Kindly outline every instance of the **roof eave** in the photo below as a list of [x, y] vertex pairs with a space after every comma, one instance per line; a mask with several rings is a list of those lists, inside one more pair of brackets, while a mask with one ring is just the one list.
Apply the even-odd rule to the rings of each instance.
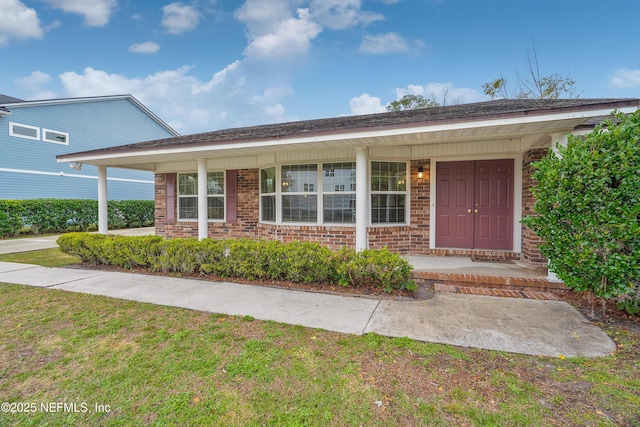
[[209, 152], [218, 150], [249, 149], [253, 147], [278, 146], [289, 146], [300, 144], [319, 143], [340, 140], [353, 140], [389, 136], [398, 136], [416, 133], [424, 133], [515, 124], [524, 124], [545, 121], [587, 119], [611, 113], [612, 106], [625, 113], [634, 112], [638, 107], [638, 100], [628, 103], [606, 103], [597, 107], [593, 105], [582, 108], [565, 108], [530, 110], [523, 112], [512, 112], [465, 119], [436, 120], [375, 127], [353, 128], [345, 132], [338, 130], [289, 135], [280, 137], [258, 138], [210, 142], [204, 142], [147, 148], [128, 148], [125, 156], [121, 149], [106, 149], [61, 155], [57, 157], [58, 162], [67, 162], [76, 161], [88, 163], [95, 161], [103, 162], [108, 159], [125, 157], [136, 158], [153, 155], [192, 152]]

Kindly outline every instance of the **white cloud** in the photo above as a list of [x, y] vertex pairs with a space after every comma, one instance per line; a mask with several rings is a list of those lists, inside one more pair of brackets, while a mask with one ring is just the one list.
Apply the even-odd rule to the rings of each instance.
[[105, 25], [109, 22], [111, 15], [117, 7], [117, 0], [93, 0], [89, 1], [85, 0], [43, 0], [45, 1], [55, 8], [63, 10], [66, 12], [83, 15], [85, 20], [85, 25], [92, 26], [101, 27]]
[[47, 89], [47, 85], [52, 81], [50, 75], [40, 71], [34, 71], [28, 76], [15, 79], [15, 83], [24, 90], [31, 94], [31, 99], [48, 99], [55, 98], [56, 96], [55, 92]]
[[236, 10], [234, 14], [235, 18], [247, 26], [248, 32], [249, 39], [277, 31], [282, 22], [292, 18], [293, 15], [289, 8], [289, 0], [247, 0], [241, 7]]
[[382, 106], [380, 98], [371, 96], [367, 93], [363, 93], [363, 94], [357, 97], [352, 98], [349, 103], [351, 110], [351, 114], [358, 115], [376, 113], [385, 112], [386, 108]]
[[613, 86], [620, 89], [633, 88], [640, 87], [640, 69], [636, 69], [634, 70], [626, 68], [621, 68], [616, 70], [614, 75], [610, 82]]
[[163, 13], [162, 24], [169, 33], [174, 34], [180, 34], [192, 30], [196, 28], [200, 19], [200, 14], [193, 6], [184, 5], [180, 2], [176, 2], [165, 6], [162, 9]]
[[160, 49], [160, 45], [154, 42], [144, 42], [142, 43], [134, 43], [129, 47], [129, 51], [135, 53], [143, 53], [147, 54], [156, 53]]
[[192, 87], [192, 94], [199, 94], [209, 92], [226, 81], [229, 75], [235, 71], [241, 65], [241, 61], [236, 61], [229, 65], [222, 70], [214, 74], [210, 81], [205, 84], [198, 83]]
[[366, 35], [364, 36], [359, 49], [361, 52], [373, 54], [383, 54], [396, 53], [409, 52], [409, 46], [406, 40], [398, 34], [394, 32], [389, 32], [389, 33], [377, 35]]
[[0, 0], [0, 9], [3, 13], [0, 13], [0, 47], [8, 44], [11, 39], [16, 39], [21, 40], [33, 38], [39, 39], [44, 35], [36, 11], [32, 8], [28, 7], [19, 0]]
[[[177, 130], [182, 133], [192, 133], [209, 131], [222, 128], [279, 122], [285, 120], [285, 111], [281, 101], [293, 93], [291, 88], [281, 84], [276, 86], [267, 81], [262, 81], [253, 77], [255, 84], [247, 85], [246, 80], [252, 73], [243, 61], [236, 61], [213, 75], [209, 82], [203, 82], [191, 74], [193, 67], [186, 66], [173, 70], [167, 70], [143, 77], [129, 77], [91, 68], [84, 69], [82, 73], [66, 72], [59, 76], [63, 87], [63, 93], [58, 96], [71, 97], [80, 97], [122, 94], [131, 94]], [[264, 88], [257, 91], [256, 87]]]
[[430, 99], [434, 100], [442, 105], [448, 105], [462, 103], [468, 103], [481, 101], [487, 98], [476, 90], [469, 88], [457, 88], [452, 82], [446, 83], [430, 83], [424, 86], [411, 84], [404, 88], [396, 88], [395, 92], [398, 100], [407, 94], [416, 95], [420, 95]]
[[384, 19], [382, 15], [371, 12], [361, 10], [361, 0], [313, 0], [310, 5], [311, 15], [316, 22], [331, 29], [343, 29], [367, 24]]
[[321, 27], [317, 24], [309, 20], [309, 14], [308, 9], [298, 9], [298, 18], [292, 18], [281, 21], [275, 31], [270, 33], [255, 37], [246, 48], [244, 53], [248, 58], [260, 60], [267, 60], [271, 61], [291, 57], [296, 57], [307, 52], [310, 46], [310, 42], [321, 32]]

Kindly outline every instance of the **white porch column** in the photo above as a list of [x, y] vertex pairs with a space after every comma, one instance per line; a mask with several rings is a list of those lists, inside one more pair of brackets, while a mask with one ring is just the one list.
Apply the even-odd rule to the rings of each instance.
[[98, 166], [98, 232], [101, 234], [108, 234], [108, 206], [107, 183], [107, 170], [106, 166]]
[[356, 234], [355, 250], [359, 251], [367, 249], [367, 234], [368, 212], [367, 208], [369, 195], [368, 176], [368, 147], [357, 147], [356, 152]]
[[198, 159], [197, 163], [198, 177], [198, 238], [201, 240], [208, 237], [208, 210], [207, 195], [208, 191], [207, 186], [207, 159]]

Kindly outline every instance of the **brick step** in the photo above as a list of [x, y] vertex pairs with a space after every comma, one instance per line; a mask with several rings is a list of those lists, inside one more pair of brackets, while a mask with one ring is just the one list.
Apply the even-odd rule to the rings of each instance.
[[465, 287], [474, 287], [520, 291], [528, 290], [541, 292], [566, 289], [564, 283], [551, 282], [542, 277], [528, 277], [496, 276], [452, 273], [421, 271], [413, 271], [412, 278], [423, 281]]
[[561, 300], [557, 296], [550, 292], [544, 292], [536, 290], [520, 290], [502, 289], [474, 286], [460, 286], [436, 283], [434, 286], [434, 292], [458, 293], [462, 294], [479, 295], [499, 297], [518, 298], [541, 300], [548, 300], [552, 301], [557, 300]]

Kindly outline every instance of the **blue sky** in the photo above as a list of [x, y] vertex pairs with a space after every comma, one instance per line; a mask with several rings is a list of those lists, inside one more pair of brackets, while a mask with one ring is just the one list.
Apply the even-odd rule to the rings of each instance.
[[138, 1], [128, 0], [0, 0], [0, 93], [28, 100], [130, 93], [183, 135], [240, 126], [385, 111], [386, 104], [410, 92], [442, 101], [445, 92], [449, 101], [474, 102], [488, 99], [482, 92], [482, 84], [503, 75], [516, 90], [518, 73], [527, 73], [527, 58], [537, 51], [541, 73], [573, 77], [580, 98], [611, 97], [640, 97], [640, 53], [638, 27], [640, 4], [637, 0], [602, 1], [590, 0], [251, 0]]

